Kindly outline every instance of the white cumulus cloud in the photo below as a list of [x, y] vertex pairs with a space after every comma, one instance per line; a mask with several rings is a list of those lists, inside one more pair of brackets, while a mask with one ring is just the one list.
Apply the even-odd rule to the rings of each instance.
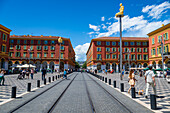
[[89, 47], [90, 43], [86, 43], [82, 45], [77, 45], [74, 49], [74, 50], [76, 54], [76, 61], [86, 61], [86, 53]]
[[93, 29], [95, 31], [99, 31], [100, 30], [100, 26], [97, 26], [89, 24], [89, 28]]
[[101, 21], [105, 21], [105, 17], [103, 17], [105, 16], [101, 17]]
[[163, 2], [162, 4], [156, 5], [150, 5], [152, 6], [147, 5], [146, 7], [143, 7], [142, 12], [147, 13], [148, 13], [148, 17], [153, 17], [151, 18], [159, 19], [162, 15], [163, 14], [167, 12], [168, 10], [169, 8], [170, 10], [170, 3], [167, 1]]

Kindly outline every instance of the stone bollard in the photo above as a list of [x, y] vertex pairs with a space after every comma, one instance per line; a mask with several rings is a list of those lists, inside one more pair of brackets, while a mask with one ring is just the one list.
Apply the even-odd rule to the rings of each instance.
[[12, 89], [11, 98], [16, 98], [16, 86], [13, 86]]
[[107, 83], [107, 76], [105, 79], [105, 83]]
[[46, 79], [44, 79], [44, 85], [46, 85]]
[[57, 74], [56, 76], [56, 81], [57, 79]]
[[121, 92], [124, 92], [124, 83], [120, 83], [120, 88]]
[[132, 98], [136, 98], [136, 96], [135, 87], [132, 87], [131, 90], [131, 94]]
[[40, 87], [40, 80], [37, 80], [37, 87]]
[[54, 80], [54, 75], [52, 78], [53, 82]]
[[154, 94], [150, 94], [150, 101], [151, 109], [156, 110], [157, 108], [156, 95]]
[[30, 92], [31, 90], [31, 83], [28, 83], [27, 91]]
[[109, 79], [109, 85], [111, 85], [111, 79]]
[[49, 77], [49, 83], [51, 83], [51, 77]]
[[116, 81], [112, 81], [114, 82], [113, 85], [114, 83], [114, 88], [116, 88]]

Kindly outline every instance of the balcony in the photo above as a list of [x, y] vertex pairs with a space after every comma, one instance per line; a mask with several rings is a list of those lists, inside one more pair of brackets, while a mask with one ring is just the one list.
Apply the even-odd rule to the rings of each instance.
[[101, 61], [103, 59], [101, 58], [96, 58], [97, 61]]

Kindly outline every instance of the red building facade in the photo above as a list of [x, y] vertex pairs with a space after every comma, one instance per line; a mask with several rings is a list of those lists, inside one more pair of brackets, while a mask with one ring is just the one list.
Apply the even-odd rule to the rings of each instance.
[[[87, 65], [88, 69], [96, 69], [98, 70], [109, 69], [117, 71], [117, 72], [120, 71], [119, 64], [120, 60], [119, 62], [120, 51], [119, 46], [120, 42], [119, 37], [99, 37], [101, 38], [96, 38], [91, 41], [89, 48], [86, 54], [87, 56]], [[123, 69], [128, 70], [130, 64], [130, 67], [147, 67], [149, 62], [149, 58], [148, 60], [149, 54], [148, 56], [149, 50], [149, 42], [148, 38], [142, 37], [123, 37], [122, 40], [123, 64]]]
[[11, 30], [4, 26], [0, 24], [0, 68], [2, 68], [6, 70], [8, 70], [8, 59], [9, 45], [9, 38]]
[[[47, 69], [53, 69], [51, 70], [58, 69], [59, 69], [59, 51], [60, 45], [58, 42], [58, 38], [60, 37], [54, 36], [34, 36], [28, 35], [18, 36], [12, 35], [13, 36], [10, 36], [9, 59], [9, 64], [10, 66], [18, 64], [26, 64], [30, 62], [31, 64], [35, 65], [38, 70], [39, 70], [43, 67]], [[75, 66], [75, 53], [72, 46], [71, 42], [69, 38], [63, 38], [62, 36], [63, 42], [61, 45], [61, 53], [60, 57], [61, 61], [60, 66], [61, 70], [68, 69], [73, 69]]]

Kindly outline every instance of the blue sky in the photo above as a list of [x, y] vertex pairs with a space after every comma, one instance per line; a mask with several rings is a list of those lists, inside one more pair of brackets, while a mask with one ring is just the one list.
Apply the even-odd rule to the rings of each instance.
[[61, 36], [72, 39], [71, 40], [76, 53], [76, 60], [85, 60], [86, 58], [85, 54], [88, 48], [91, 39], [102, 36], [119, 36], [119, 26], [118, 21], [115, 17], [115, 13], [119, 12], [119, 4], [122, 3], [125, 8], [123, 22], [123, 36], [147, 36], [146, 34], [151, 31], [158, 28], [163, 24], [166, 24], [170, 22], [170, 2], [165, 0], [0, 0], [0, 24], [4, 25], [12, 30], [11, 34], [20, 35], [25, 35], [29, 34], [34, 35], [48, 35]]

